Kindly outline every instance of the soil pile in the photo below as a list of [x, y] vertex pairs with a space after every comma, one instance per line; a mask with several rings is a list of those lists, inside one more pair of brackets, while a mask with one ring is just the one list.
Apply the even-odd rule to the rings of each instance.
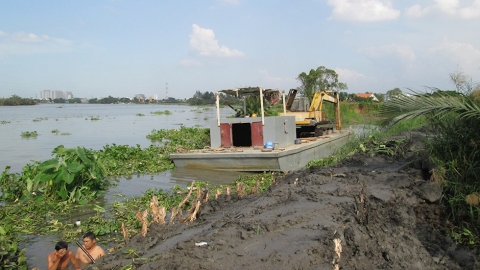
[[195, 222], [185, 224], [150, 225], [146, 238], [136, 234], [125, 247], [97, 261], [90, 269], [120, 269], [127, 265], [132, 265], [132, 269], [480, 269], [478, 257], [473, 253], [458, 247], [440, 232], [445, 223], [440, 202], [441, 186], [428, 180], [428, 163], [418, 160], [419, 136], [413, 136], [406, 156], [393, 160], [385, 156], [372, 156], [359, 153], [331, 167], [313, 168], [292, 172], [279, 179], [264, 193], [243, 197], [222, 195], [216, 200], [211, 200], [203, 205]]

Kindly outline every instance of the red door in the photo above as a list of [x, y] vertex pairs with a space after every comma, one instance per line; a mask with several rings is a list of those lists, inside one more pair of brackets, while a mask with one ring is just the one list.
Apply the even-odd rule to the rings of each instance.
[[221, 147], [225, 148], [229, 148], [232, 146], [231, 133], [231, 125], [227, 123], [222, 123], [220, 124], [221, 140]]
[[262, 146], [264, 145], [263, 140], [263, 127], [262, 122], [252, 122], [251, 125], [251, 134], [252, 146]]

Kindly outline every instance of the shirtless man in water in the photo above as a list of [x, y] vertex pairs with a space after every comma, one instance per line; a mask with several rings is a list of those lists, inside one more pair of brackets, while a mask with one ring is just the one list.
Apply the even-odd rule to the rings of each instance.
[[67, 269], [68, 266], [71, 261], [73, 265], [76, 270], [80, 270], [80, 266], [79, 263], [71, 250], [68, 250], [68, 244], [63, 241], [59, 241], [55, 246], [55, 251], [49, 254], [47, 258], [48, 262], [48, 270], [60, 270]]
[[[94, 233], [92, 232], [87, 232], [83, 237], [83, 246], [88, 252], [94, 260], [96, 260], [101, 257], [105, 255], [105, 251], [100, 246], [96, 245], [96, 237]], [[82, 266], [92, 263], [91, 259], [88, 256], [81, 248], [78, 248], [76, 253], [76, 257], [80, 262]]]

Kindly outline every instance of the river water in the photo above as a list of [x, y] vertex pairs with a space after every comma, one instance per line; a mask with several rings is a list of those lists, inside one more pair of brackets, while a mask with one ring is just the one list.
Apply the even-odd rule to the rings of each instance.
[[[33, 106], [0, 106], [0, 167], [2, 171], [7, 166], [11, 166], [10, 173], [20, 173], [26, 164], [36, 161], [43, 161], [52, 158], [52, 150], [59, 145], [63, 145], [68, 148], [80, 146], [97, 150], [108, 144], [125, 145], [147, 147], [153, 143], [145, 137], [153, 130], [178, 128], [182, 125], [188, 127], [209, 127], [210, 119], [216, 119], [216, 111], [214, 107], [194, 107], [182, 105], [128, 104], [41, 104]], [[239, 173], [178, 169], [157, 174], [137, 175], [130, 178], [118, 178], [118, 184], [109, 190], [103, 199], [104, 205], [118, 200], [118, 194], [122, 194], [123, 199], [142, 195], [149, 188], [169, 190], [175, 185], [186, 186], [193, 180], [204, 181], [221, 184], [229, 183], [240, 175]], [[58, 239], [53, 235], [34, 238], [26, 247], [29, 265], [43, 269], [47, 269], [46, 260], [47, 254], [52, 251], [55, 243]], [[22, 132], [38, 132], [37, 138], [25, 139], [21, 137]], [[229, 108], [221, 108], [222, 117], [232, 115], [233, 111]], [[151, 112], [170, 110], [170, 115], [163, 114], [157, 115]], [[51, 131], [58, 130], [58, 134]], [[71, 249], [76, 250], [72, 245]]]

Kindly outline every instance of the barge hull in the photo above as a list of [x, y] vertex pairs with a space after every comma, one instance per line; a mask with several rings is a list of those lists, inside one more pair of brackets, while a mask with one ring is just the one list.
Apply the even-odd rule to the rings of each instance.
[[243, 148], [218, 149], [210, 150], [196, 150], [186, 153], [178, 153], [169, 155], [176, 167], [183, 168], [214, 170], [245, 171], [257, 172], [268, 171], [277, 171], [286, 172], [296, 170], [303, 168], [312, 160], [324, 158], [333, 154], [335, 150], [344, 145], [347, 141], [353, 137], [353, 131], [336, 130], [331, 134], [314, 138], [314, 140], [305, 140], [300, 144], [294, 144], [278, 150], [273, 150], [270, 152], [265, 152], [260, 149], [254, 149], [253, 147]]

